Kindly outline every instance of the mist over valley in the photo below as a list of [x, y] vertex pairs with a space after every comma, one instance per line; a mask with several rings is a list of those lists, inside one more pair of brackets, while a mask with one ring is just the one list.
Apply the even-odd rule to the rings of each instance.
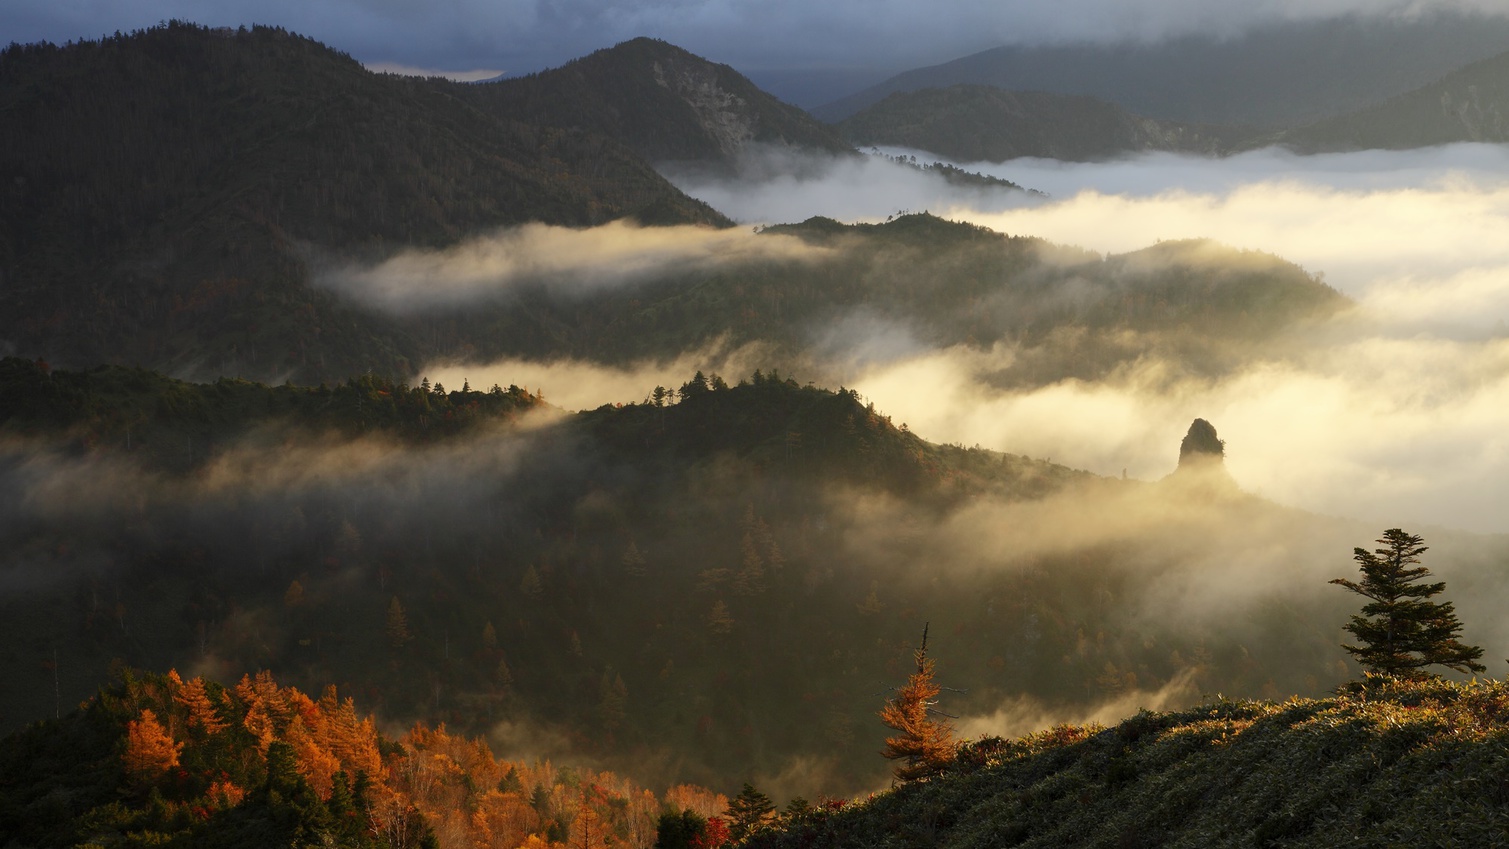
[[[890, 144], [852, 149], [845, 132], [763, 92], [738, 71], [654, 38], [635, 38], [538, 73], [476, 83], [370, 72], [351, 56], [279, 27], [215, 29], [179, 22], [93, 42], [12, 45], [0, 57], [0, 344], [0, 668], [6, 827], [39, 846], [148, 833], [250, 846], [293, 825], [351, 846], [671, 846], [673, 829], [742, 823], [754, 791], [822, 804], [760, 814], [732, 842], [912, 840], [864, 818], [1042, 756], [1042, 772], [1153, 798], [1152, 777], [1179, 768], [1136, 747], [1199, 737], [1199, 770], [1221, 742], [1286, 711], [1367, 711], [1371, 669], [1344, 650], [1359, 599], [1335, 586], [1387, 527], [1424, 535], [1427, 564], [1494, 679], [1509, 648], [1503, 617], [1509, 490], [1509, 157], [1496, 136], [1426, 136], [1393, 150], [1364, 136], [1469, 78], [1489, 114], [1491, 60], [1441, 79], [1401, 82], [1373, 108], [1338, 94], [1310, 137], [1193, 154], [1100, 134], [1049, 107], [1033, 118], [1093, 156], [973, 158]], [[847, 810], [841, 800], [897, 786], [878, 709], [913, 683], [935, 661], [959, 764]], [[1491, 738], [1497, 692], [1422, 677], [1376, 700], [1471, 705], [1442, 721]], [[1016, 812], [982, 833], [1051, 842], [1043, 790], [992, 796]], [[1332, 834], [1297, 814], [1250, 826], [1263, 834]], [[966, 845], [939, 813], [928, 845]], [[1123, 837], [1182, 825], [1126, 824]]]

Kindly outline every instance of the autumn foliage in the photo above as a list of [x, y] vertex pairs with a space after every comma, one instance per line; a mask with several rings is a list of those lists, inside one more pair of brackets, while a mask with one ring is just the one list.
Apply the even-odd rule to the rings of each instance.
[[942, 771], [954, 760], [957, 749], [951, 724], [945, 719], [935, 719], [931, 709], [942, 689], [934, 682], [934, 661], [927, 656], [925, 631], [922, 646], [915, 651], [916, 670], [898, 691], [896, 697], [886, 702], [879, 715], [883, 723], [899, 733], [886, 739], [886, 746], [882, 753], [886, 758], [904, 761], [893, 770], [898, 779], [909, 780], [927, 777]]
[[[482, 740], [451, 734], [445, 727], [414, 726], [399, 742], [382, 738], [370, 717], [359, 716], [354, 702], [329, 686], [317, 700], [292, 687], [281, 686], [265, 670], [228, 688], [204, 679], [126, 674], [121, 685], [102, 693], [83, 714], [113, 726], [117, 747], [110, 756], [122, 765], [129, 787], [101, 789], [107, 813], [80, 811], [59, 819], [54, 831], [34, 833], [37, 845], [73, 845], [86, 835], [72, 833], [86, 819], [96, 831], [113, 821], [119, 834], [175, 834], [189, 826], [188, 840], [247, 829], [249, 845], [266, 838], [268, 828], [288, 828], [335, 845], [354, 847], [468, 847], [548, 849], [615, 847], [646, 849], [655, 844], [658, 819], [667, 810], [694, 810], [715, 820], [729, 806], [726, 797], [689, 784], [673, 787], [662, 797], [613, 773], [558, 767], [546, 760], [528, 764], [499, 760]], [[7, 829], [4, 809], [0, 809], [0, 833]], [[42, 821], [28, 821], [25, 827], [41, 829]], [[118, 798], [132, 799], [134, 806], [116, 804]]]

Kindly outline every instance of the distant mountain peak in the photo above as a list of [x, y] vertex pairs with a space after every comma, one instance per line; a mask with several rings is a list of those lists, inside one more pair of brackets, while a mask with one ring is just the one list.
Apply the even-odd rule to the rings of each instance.
[[1202, 417], [1194, 419], [1180, 445], [1179, 465], [1180, 469], [1190, 466], [1213, 463], [1221, 465], [1224, 461], [1225, 442], [1218, 437], [1215, 427]]
[[641, 36], [592, 53], [554, 69], [481, 88], [485, 104], [515, 119], [561, 128], [588, 130], [618, 139], [652, 162], [732, 163], [752, 145], [769, 145], [835, 153], [852, 153], [852, 148], [832, 129], [798, 109], [774, 98], [729, 66], [713, 62], [667, 42]]

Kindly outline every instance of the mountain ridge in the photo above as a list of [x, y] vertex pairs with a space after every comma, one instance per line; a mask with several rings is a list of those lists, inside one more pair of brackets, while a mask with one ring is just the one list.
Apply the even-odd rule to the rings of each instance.
[[810, 111], [823, 120], [837, 122], [893, 92], [966, 83], [988, 84], [1007, 90], [1038, 90], [1096, 96], [1147, 117], [1191, 123], [1240, 124], [1274, 128], [1302, 125], [1418, 87], [1469, 62], [1499, 53], [1509, 41], [1509, 20], [1491, 16], [1443, 13], [1408, 19], [1371, 20], [1344, 16], [1320, 21], [1275, 24], [1229, 39], [1189, 36], [1156, 43], [1077, 44], [994, 48], [934, 66], [910, 70], [848, 97]]

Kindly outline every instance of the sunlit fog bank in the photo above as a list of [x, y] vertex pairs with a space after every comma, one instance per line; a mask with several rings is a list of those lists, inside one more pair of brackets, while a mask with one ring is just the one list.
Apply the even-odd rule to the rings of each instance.
[[[1312, 334], [1298, 350], [1277, 353], [1221, 380], [1166, 383], [1161, 362], [1146, 362], [1097, 384], [1068, 381], [1029, 391], [996, 390], [988, 377], [1019, 353], [1008, 348], [935, 351], [855, 366], [846, 381], [925, 437], [1035, 455], [1105, 474], [1152, 478], [1168, 473], [1181, 430], [1197, 415], [1214, 421], [1230, 447], [1228, 466], [1244, 488], [1290, 505], [1392, 525], [1426, 522], [1483, 531], [1508, 531], [1500, 507], [1509, 497], [1509, 242], [1509, 149], [1491, 145], [1457, 145], [1439, 148], [1305, 157], [1270, 149], [1220, 160], [1159, 153], [1099, 164], [1022, 160], [959, 165], [1047, 192], [1051, 198], [1034, 202], [1005, 193], [954, 192], [939, 181], [922, 191], [909, 176], [885, 170], [883, 161], [845, 166], [805, 180], [682, 186], [742, 221], [780, 221], [819, 211], [849, 220], [881, 220], [901, 209], [925, 210], [1013, 235], [1034, 236], [1108, 253], [1133, 251], [1161, 241], [1203, 237], [1293, 260], [1355, 300], [1358, 307]], [[892, 149], [884, 152], [931, 162], [931, 154]]]

